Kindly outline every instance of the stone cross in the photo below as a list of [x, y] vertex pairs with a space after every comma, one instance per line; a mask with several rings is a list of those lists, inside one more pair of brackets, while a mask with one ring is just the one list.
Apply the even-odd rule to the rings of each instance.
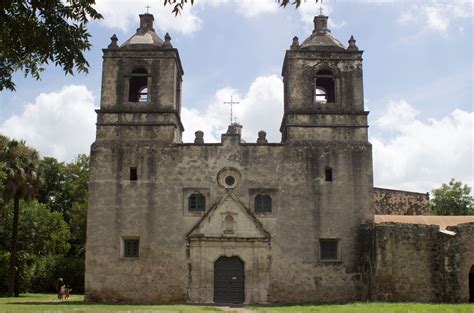
[[146, 14], [147, 13], [148, 14], [149, 13], [149, 9], [152, 8], [148, 5], [145, 7], [147, 10]]

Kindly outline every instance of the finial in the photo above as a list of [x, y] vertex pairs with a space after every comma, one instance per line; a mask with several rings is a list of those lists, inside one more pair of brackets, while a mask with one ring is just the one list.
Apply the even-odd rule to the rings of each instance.
[[356, 41], [353, 36], [352, 34], [348, 42], [349, 44], [349, 45], [347, 49], [348, 50], [352, 51], [356, 51], [359, 50], [356, 44], [355, 45]]
[[204, 144], [204, 132], [200, 130], [199, 130], [195, 132], [195, 138], [194, 143], [199, 144]]
[[262, 130], [258, 132], [258, 136], [257, 143], [259, 144], [263, 144], [268, 143], [268, 140], [266, 138], [266, 132]]
[[297, 36], [294, 36], [292, 42], [291, 46], [290, 47], [291, 50], [298, 49], [299, 47], [299, 41]]
[[117, 43], [118, 39], [116, 35], [117, 34], [113, 34], [113, 36], [109, 39], [111, 39], [111, 43], [109, 44], [108, 48], [118, 48], [118, 47]]
[[169, 33], [166, 33], [165, 38], [164, 36], [165, 40], [165, 41], [163, 45], [167, 47], [172, 47], [171, 42], [170, 44], [171, 39], [171, 35], [170, 37]]
[[145, 8], [147, 9], [147, 12], [145, 13], [149, 14], [149, 9], [151, 8], [148, 4]]

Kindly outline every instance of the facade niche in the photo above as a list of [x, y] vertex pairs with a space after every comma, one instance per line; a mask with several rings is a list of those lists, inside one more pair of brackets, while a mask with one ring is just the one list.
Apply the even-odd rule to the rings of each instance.
[[333, 103], [336, 101], [335, 96], [335, 81], [333, 73], [329, 70], [319, 70], [316, 75], [315, 87], [314, 96], [314, 102], [320, 104]]
[[188, 210], [192, 212], [194, 212], [205, 211], [206, 203], [205, 204], [206, 199], [204, 195], [198, 192], [191, 194], [188, 198]]
[[148, 96], [149, 96], [148, 87], [148, 72], [144, 69], [136, 69], [131, 72], [129, 87], [129, 102], [145, 102], [149, 101]]

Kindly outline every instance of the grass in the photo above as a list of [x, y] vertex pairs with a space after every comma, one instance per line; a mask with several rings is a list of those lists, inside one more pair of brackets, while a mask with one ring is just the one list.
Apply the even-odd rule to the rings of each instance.
[[431, 304], [409, 303], [387, 303], [373, 302], [371, 303], [356, 303], [333, 305], [298, 305], [258, 307], [258, 306], [247, 308], [264, 313], [269, 312], [282, 313], [286, 312], [311, 313], [377, 313], [474, 313], [474, 304]]
[[67, 300], [58, 300], [56, 294], [26, 294], [16, 298], [0, 298], [0, 312], [4, 313], [11, 312], [36, 312], [49, 313], [72, 312], [80, 313], [83, 312], [118, 312], [122, 313], [129, 312], [164, 312], [168, 313], [187, 312], [221, 312], [223, 311], [215, 307], [203, 306], [181, 305], [139, 305], [117, 304], [96, 304], [84, 303], [84, 295], [73, 295]]
[[[84, 298], [82, 295], [72, 295], [70, 299], [66, 300], [58, 300], [54, 294], [27, 294], [22, 295], [18, 298], [5, 298], [0, 297], [0, 312], [4, 313], [11, 312], [37, 312], [48, 313], [71, 312], [118, 312], [122, 313], [129, 312], [140, 312], [144, 313], [153, 312], [222, 312], [221, 308], [209, 306], [182, 305], [139, 305], [117, 304], [91, 304], [83, 302]], [[287, 312], [306, 313], [310, 312], [339, 313], [474, 313], [474, 304], [430, 304], [408, 303], [352, 303], [350, 304], [328, 305], [323, 304], [319, 305], [290, 305], [268, 306], [246, 306], [244, 309], [248, 312], [252, 311], [265, 313], [270, 312], [282, 313]], [[240, 312], [237, 308], [227, 312]]]

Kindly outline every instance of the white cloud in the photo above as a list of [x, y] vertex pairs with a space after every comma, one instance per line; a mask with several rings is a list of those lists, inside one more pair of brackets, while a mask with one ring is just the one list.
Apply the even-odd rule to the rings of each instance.
[[278, 11], [279, 7], [278, 3], [273, 0], [257, 0], [259, 1], [251, 0], [241, 0], [236, 2], [238, 6], [238, 12], [242, 15], [246, 17], [254, 17], [258, 16], [262, 14], [271, 13], [275, 13]]
[[[101, 0], [96, 2], [96, 8], [105, 18], [100, 22], [107, 27], [119, 29], [123, 31], [127, 31], [131, 28], [138, 28], [139, 24], [139, 20], [138, 15], [145, 13], [145, 7], [151, 2], [144, 0], [129, 1], [123, 0], [119, 1], [115, 0]], [[155, 29], [163, 38], [165, 32], [173, 32], [185, 34], [190, 34], [200, 29], [202, 22], [200, 18], [195, 13], [195, 7], [190, 5], [186, 6], [180, 15], [176, 16], [171, 13], [173, 7], [169, 5], [163, 6], [162, 1], [155, 2], [156, 5], [152, 7], [149, 12], [154, 15], [155, 21]]]
[[283, 84], [280, 78], [275, 75], [257, 77], [250, 87], [248, 91], [242, 94], [233, 88], [228, 87], [217, 90], [208, 107], [201, 112], [195, 109], [182, 108], [182, 118], [184, 126], [186, 130], [183, 137], [185, 142], [192, 142], [194, 139], [194, 132], [197, 130], [203, 130], [205, 134], [205, 142], [216, 142], [220, 141], [220, 135], [225, 132], [230, 122], [229, 117], [230, 108], [228, 104], [224, 104], [225, 101], [229, 101], [231, 95], [239, 104], [234, 105], [234, 113], [239, 123], [243, 125], [242, 131], [244, 140], [251, 142], [256, 142], [258, 131], [263, 130], [267, 131], [267, 140], [274, 142], [280, 142], [281, 136], [279, 130], [281, 119], [283, 115]]
[[371, 138], [374, 156], [374, 176], [376, 186], [426, 192], [453, 178], [474, 186], [473, 159], [473, 145], [474, 113], [460, 110], [455, 110], [449, 115], [439, 119], [422, 120], [419, 116], [420, 112], [415, 111], [404, 99], [397, 102], [392, 101], [388, 106], [386, 112], [373, 124], [374, 130], [380, 134]]
[[36, 97], [34, 103], [28, 103], [21, 114], [11, 116], [0, 125], [0, 132], [10, 137], [25, 140], [27, 144], [39, 150], [42, 156], [52, 156], [64, 161], [72, 161], [77, 154], [84, 153], [88, 154], [90, 146], [95, 137], [95, 127], [96, 115], [94, 111], [94, 99], [91, 92], [85, 86], [77, 85], [69, 85], [62, 88], [59, 92], [43, 93]]
[[432, 1], [427, 4], [416, 4], [412, 5], [400, 15], [398, 22], [403, 25], [414, 25], [420, 28], [421, 31], [434, 31], [442, 34], [446, 34], [452, 24], [463, 19], [473, 17], [473, 3], [468, 1], [454, 1], [446, 2]]

